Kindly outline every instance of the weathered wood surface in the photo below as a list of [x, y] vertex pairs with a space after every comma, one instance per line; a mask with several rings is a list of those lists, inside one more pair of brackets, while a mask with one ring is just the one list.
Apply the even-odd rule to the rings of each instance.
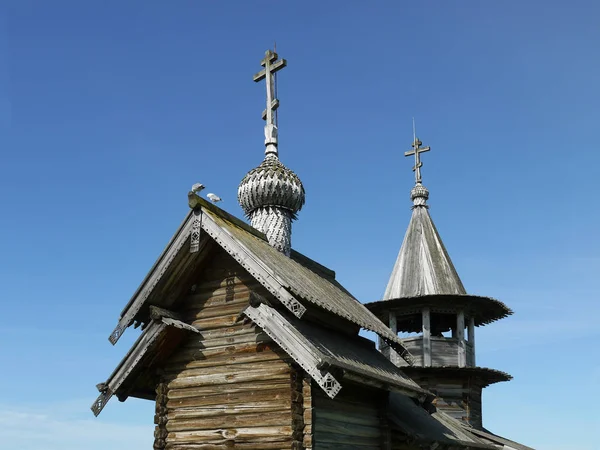
[[358, 385], [349, 384], [345, 386], [333, 400], [327, 397], [319, 390], [313, 388], [312, 431], [316, 449], [341, 448], [370, 449], [380, 449], [383, 441], [381, 422], [384, 414], [381, 394], [369, 389], [362, 388]]
[[153, 446], [154, 450], [164, 450], [166, 443], [167, 431], [165, 426], [167, 422], [167, 409], [166, 405], [167, 399], [167, 391], [168, 389], [165, 383], [159, 383], [156, 389], [156, 401], [154, 422], [156, 425], [154, 435], [155, 438]]
[[302, 400], [289, 359], [270, 339], [253, 324], [244, 322], [240, 313], [247, 307], [251, 291], [262, 289], [249, 274], [230, 257], [223, 252], [211, 259], [211, 266], [206, 268], [199, 274], [191, 291], [179, 304], [177, 312], [185, 322], [199, 329], [199, 333], [192, 336], [174, 353], [165, 365], [162, 375], [166, 383], [166, 397], [165, 450], [230, 449], [235, 448], [251, 450], [291, 449], [295, 441], [302, 442], [304, 426]]
[[424, 388], [429, 390], [437, 395], [434, 403], [437, 409], [446, 413], [456, 419], [466, 422], [475, 427], [482, 427], [482, 389], [476, 379], [456, 373], [456, 375], [447, 377], [430, 375], [428, 376], [415, 376], [414, 379]]
[[[433, 367], [452, 366], [460, 367], [460, 358], [461, 350], [460, 345], [460, 340], [456, 338], [450, 338], [429, 336], [429, 346], [426, 345], [424, 336], [418, 336], [403, 339], [403, 343], [413, 356], [415, 366]], [[463, 339], [464, 349], [462, 349], [467, 367], [472, 367], [474, 363], [473, 347]], [[430, 364], [427, 364], [427, 355], [423, 352], [429, 347], [430, 355]]]
[[313, 413], [312, 390], [312, 380], [309, 378], [304, 378], [302, 384], [303, 406], [303, 412], [304, 434], [302, 443], [305, 450], [312, 450], [314, 444], [313, 441]]

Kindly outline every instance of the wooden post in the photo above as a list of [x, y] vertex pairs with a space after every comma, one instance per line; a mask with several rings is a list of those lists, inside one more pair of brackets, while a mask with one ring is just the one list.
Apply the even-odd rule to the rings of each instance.
[[457, 315], [457, 331], [456, 335], [458, 340], [458, 367], [466, 367], [466, 348], [464, 335], [465, 327], [465, 322], [464, 311], [460, 310]]
[[[397, 335], [397, 321], [396, 314], [390, 310], [389, 315], [389, 327], [394, 334], [395, 335]], [[399, 362], [399, 356], [397, 352], [391, 347], [389, 349], [390, 361], [395, 364], [397, 365]]]
[[471, 345], [471, 349], [472, 355], [471, 359], [472, 363], [472, 366], [476, 366], [475, 340], [475, 329], [474, 318], [472, 315], [469, 319], [468, 330], [468, 334], [469, 342]]
[[431, 337], [430, 314], [430, 309], [426, 307], [422, 311], [422, 320], [423, 342], [423, 367], [431, 367]]

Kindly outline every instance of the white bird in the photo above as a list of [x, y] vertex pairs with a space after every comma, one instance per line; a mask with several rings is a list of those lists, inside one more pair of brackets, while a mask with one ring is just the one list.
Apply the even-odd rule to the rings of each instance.
[[196, 183], [192, 186], [191, 190], [194, 194], [195, 193], [199, 192], [205, 188], [206, 187], [202, 184], [200, 183]]
[[208, 193], [207, 196], [208, 199], [214, 203], [220, 202], [222, 199], [218, 196], [213, 193]]

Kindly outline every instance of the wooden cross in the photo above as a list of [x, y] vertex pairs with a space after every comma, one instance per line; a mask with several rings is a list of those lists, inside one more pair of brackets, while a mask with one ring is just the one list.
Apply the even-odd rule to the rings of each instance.
[[416, 183], [421, 183], [421, 175], [420, 168], [422, 167], [422, 163], [420, 160], [420, 153], [430, 151], [430, 146], [425, 147], [421, 147], [422, 143], [415, 135], [412, 146], [413, 150], [405, 152], [405, 156], [410, 156], [415, 155], [415, 166], [412, 168], [415, 173], [416, 179]]
[[267, 126], [271, 125], [276, 126], [275, 118], [273, 113], [276, 111], [279, 106], [279, 100], [276, 98], [274, 73], [287, 66], [287, 61], [284, 59], [277, 60], [278, 56], [274, 51], [269, 50], [265, 53], [265, 57], [261, 62], [261, 66], [265, 67], [261, 71], [254, 75], [253, 79], [256, 83], [266, 78], [267, 94], [267, 106], [262, 115], [263, 120], [266, 120], [266, 124]]

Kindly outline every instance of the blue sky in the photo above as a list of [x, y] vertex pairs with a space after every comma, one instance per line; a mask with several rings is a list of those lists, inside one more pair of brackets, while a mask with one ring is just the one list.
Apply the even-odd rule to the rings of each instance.
[[510, 372], [516, 379], [487, 388], [484, 394], [484, 423], [489, 429], [540, 449], [593, 450], [600, 416], [594, 400], [600, 381], [597, 274], [600, 268], [600, 218], [597, 206], [599, 189], [600, 7], [593, 1], [270, 2], [266, 1], [12, 1], [0, 5], [0, 194], [2, 198], [0, 284], [3, 313], [0, 318], [0, 442], [23, 450], [142, 449], [151, 446], [153, 403], [133, 399], [110, 403], [98, 420], [88, 410], [96, 395], [94, 385], [107, 377], [138, 333], [130, 329], [115, 348], [106, 341], [120, 312], [188, 210], [186, 193], [198, 180], [223, 198], [222, 208], [241, 217], [235, 191], [244, 174], [262, 160], [264, 87], [251, 82], [264, 52], [275, 41], [288, 66], [279, 76], [280, 159], [302, 177], [308, 199], [294, 226], [293, 247], [337, 271], [338, 279], [364, 303], [381, 298], [410, 216], [411, 161], [402, 154], [411, 147], [413, 116], [421, 140], [433, 150], [423, 156], [423, 181], [430, 191], [430, 211], [468, 292], [498, 298], [515, 310], [515, 316], [477, 330], [478, 364]]

